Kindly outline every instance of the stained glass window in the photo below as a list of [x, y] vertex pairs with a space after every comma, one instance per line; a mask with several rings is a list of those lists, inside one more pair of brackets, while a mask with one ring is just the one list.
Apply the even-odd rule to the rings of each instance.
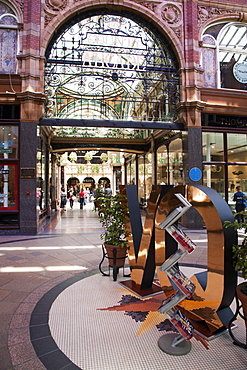
[[16, 64], [17, 42], [17, 31], [18, 27], [17, 18], [11, 8], [4, 3], [0, 2], [0, 73], [4, 74], [9, 73], [16, 73]]
[[52, 42], [46, 54], [45, 84], [48, 97], [45, 116], [50, 117], [83, 119], [101, 119], [155, 121], [173, 121], [175, 114], [175, 106], [179, 99], [179, 86], [178, 67], [173, 53], [169, 44], [157, 34], [135, 20], [116, 15], [109, 15], [99, 14], [80, 20], [69, 25]]

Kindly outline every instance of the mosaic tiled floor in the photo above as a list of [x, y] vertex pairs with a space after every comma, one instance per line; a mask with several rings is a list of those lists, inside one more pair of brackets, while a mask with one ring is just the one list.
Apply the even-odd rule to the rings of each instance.
[[[91, 276], [83, 274], [56, 287], [45, 295], [36, 307], [31, 319], [31, 336], [34, 347], [40, 359], [48, 370], [65, 369], [104, 370], [186, 370], [190, 369], [213, 370], [247, 370], [247, 354], [245, 349], [235, 346], [227, 332], [210, 341], [208, 350], [199, 342], [193, 338], [191, 351], [185, 356], [173, 356], [165, 353], [158, 347], [158, 339], [167, 332], [158, 330], [155, 324], [142, 335], [135, 336], [143, 323], [122, 312], [101, 310], [118, 304], [124, 296], [130, 294], [118, 282], [124, 279], [120, 275], [117, 282], [112, 281], [112, 277], [105, 277], [97, 273]], [[233, 332], [243, 342], [245, 329], [243, 321], [237, 321], [237, 327]], [[190, 276], [195, 273], [195, 269], [188, 269], [183, 272]]]

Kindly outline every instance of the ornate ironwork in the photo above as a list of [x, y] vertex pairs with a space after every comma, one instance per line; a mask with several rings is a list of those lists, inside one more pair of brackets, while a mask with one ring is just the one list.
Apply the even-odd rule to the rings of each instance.
[[175, 106], [179, 98], [179, 80], [176, 61], [170, 47], [152, 31], [133, 20], [119, 15], [105, 15], [99, 14], [80, 20], [64, 29], [53, 43], [48, 52], [45, 73], [45, 80], [46, 92], [48, 97], [44, 117], [50, 117], [84, 119], [103, 119], [153, 121], [173, 121], [175, 116]]
[[100, 128], [98, 127], [94, 128], [84, 127], [86, 128], [74, 127], [53, 127], [54, 136], [61, 137], [80, 137], [84, 138], [95, 137], [109, 138], [126, 139], [143, 139], [145, 136], [145, 130], [132, 129], [110, 128]]

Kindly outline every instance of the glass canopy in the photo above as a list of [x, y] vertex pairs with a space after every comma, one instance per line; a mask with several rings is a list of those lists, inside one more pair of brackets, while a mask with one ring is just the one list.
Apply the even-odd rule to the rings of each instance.
[[48, 98], [44, 117], [82, 119], [160, 121], [173, 121], [175, 116], [175, 106], [179, 99], [179, 86], [178, 67], [173, 53], [168, 43], [154, 32], [137, 21], [117, 15], [104, 15], [100, 14], [83, 19], [67, 26], [52, 43], [46, 55], [47, 64], [45, 70], [45, 87]]

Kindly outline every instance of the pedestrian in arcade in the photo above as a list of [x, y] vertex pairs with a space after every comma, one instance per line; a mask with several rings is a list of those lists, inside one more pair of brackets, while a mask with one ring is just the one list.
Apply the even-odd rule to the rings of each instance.
[[83, 209], [84, 204], [85, 200], [85, 192], [83, 188], [81, 188], [81, 190], [79, 194], [80, 205], [80, 209]]
[[66, 211], [67, 195], [67, 194], [64, 187], [61, 188], [60, 197], [61, 199], [60, 208], [64, 209], [64, 211]]
[[75, 195], [76, 194], [74, 189], [73, 188], [72, 186], [69, 191], [69, 198], [70, 204], [70, 208], [73, 209], [73, 206], [75, 198], [76, 198]]
[[236, 218], [238, 223], [240, 223], [244, 222], [244, 216], [242, 213], [245, 209], [246, 196], [241, 190], [240, 186], [236, 186], [236, 191], [233, 197], [233, 201], [235, 201], [235, 209], [237, 213]]

